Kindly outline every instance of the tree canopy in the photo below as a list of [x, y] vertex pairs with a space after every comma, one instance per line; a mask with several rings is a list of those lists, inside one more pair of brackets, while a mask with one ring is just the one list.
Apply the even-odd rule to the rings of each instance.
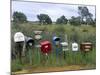
[[[89, 24], [93, 24], [93, 17], [92, 19], [93, 15], [92, 12], [91, 14], [88, 8], [83, 6], [79, 6], [78, 8], [78, 12], [81, 18], [81, 23]], [[84, 22], [84, 20], [85, 20], [85, 21]]]
[[13, 22], [19, 22], [20, 23], [27, 22], [27, 18], [25, 14], [21, 12], [17, 12], [17, 11], [13, 13]]
[[39, 18], [39, 23], [42, 24], [52, 24], [52, 21], [50, 17], [46, 14], [41, 14], [37, 15], [38, 20]]
[[73, 25], [77, 26], [81, 24], [81, 17], [75, 17], [73, 15], [69, 21], [70, 24]]
[[55, 21], [57, 22], [55, 23], [60, 24], [67, 24], [68, 21], [67, 18], [63, 15]]

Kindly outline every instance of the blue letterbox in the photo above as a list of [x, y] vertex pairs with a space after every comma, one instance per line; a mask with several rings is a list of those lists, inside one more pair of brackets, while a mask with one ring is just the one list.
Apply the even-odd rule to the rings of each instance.
[[60, 37], [55, 36], [54, 35], [53, 40], [54, 45], [59, 45], [60, 43], [60, 39], [61, 41]]
[[61, 45], [60, 47], [61, 38], [56, 36], [55, 36], [53, 38], [53, 43], [55, 47], [54, 46], [56, 53], [57, 58], [58, 56], [61, 52]]

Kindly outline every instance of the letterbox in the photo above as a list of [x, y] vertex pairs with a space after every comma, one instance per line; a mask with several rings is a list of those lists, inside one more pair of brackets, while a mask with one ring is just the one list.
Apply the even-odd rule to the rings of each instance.
[[81, 51], [86, 52], [88, 52], [92, 50], [92, 43], [90, 42], [84, 42], [86, 43], [81, 43], [80, 46]]
[[19, 43], [20, 42], [24, 42], [25, 41], [25, 37], [23, 33], [21, 32], [16, 32], [14, 36], [14, 42]]
[[41, 52], [47, 54], [51, 52], [51, 43], [50, 42], [46, 40], [47, 41], [42, 41], [40, 42], [41, 48]]
[[74, 42], [73, 44], [72, 42], [72, 51], [78, 51], [78, 43]]
[[63, 51], [68, 51], [68, 43], [66, 42], [62, 42], [60, 43]]
[[[18, 50], [20, 54], [20, 55], [18, 56], [22, 56], [21, 55], [21, 53], [23, 57], [25, 54], [25, 37], [23, 33], [21, 32], [16, 32], [14, 36], [14, 41], [16, 44]], [[21, 61], [21, 57], [20, 58]]]
[[55, 45], [59, 45], [60, 43], [60, 37], [58, 37], [54, 36], [53, 39], [53, 41]]
[[34, 40], [30, 37], [25, 37], [26, 41], [26, 44], [29, 46], [33, 46], [34, 44]]
[[35, 35], [35, 39], [38, 40], [40, 40], [42, 37], [41, 33], [43, 32], [41, 31], [34, 31]]

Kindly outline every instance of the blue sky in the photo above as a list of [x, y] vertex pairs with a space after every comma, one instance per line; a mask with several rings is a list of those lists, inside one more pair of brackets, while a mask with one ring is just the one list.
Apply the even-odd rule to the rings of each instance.
[[[73, 16], [79, 16], [77, 12], [78, 12], [78, 6], [81, 6], [79, 5], [75, 5], [61, 4], [46, 3], [29, 2], [16, 1], [12, 1], [12, 15], [14, 11], [17, 11], [22, 12], [26, 15], [28, 20], [31, 21], [37, 21], [38, 20], [36, 15], [41, 13], [48, 14], [54, 22], [55, 20], [56, 22], [56, 19], [63, 15], [67, 18], [70, 19], [72, 15]], [[87, 6], [87, 7], [92, 14], [93, 14], [93, 18], [95, 18], [95, 6]]]

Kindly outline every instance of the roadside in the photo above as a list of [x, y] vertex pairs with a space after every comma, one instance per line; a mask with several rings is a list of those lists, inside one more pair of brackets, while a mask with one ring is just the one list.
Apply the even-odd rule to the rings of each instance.
[[69, 65], [71, 66], [66, 65], [68, 66], [56, 67], [34, 67], [36, 68], [33, 67], [21, 70], [22, 71], [12, 72], [13, 75], [20, 74], [24, 74], [33, 73], [37, 73], [48, 72], [52, 72], [65, 71], [71, 71], [82, 70], [91, 69], [95, 69], [95, 67], [93, 66], [90, 67], [89, 65]]

